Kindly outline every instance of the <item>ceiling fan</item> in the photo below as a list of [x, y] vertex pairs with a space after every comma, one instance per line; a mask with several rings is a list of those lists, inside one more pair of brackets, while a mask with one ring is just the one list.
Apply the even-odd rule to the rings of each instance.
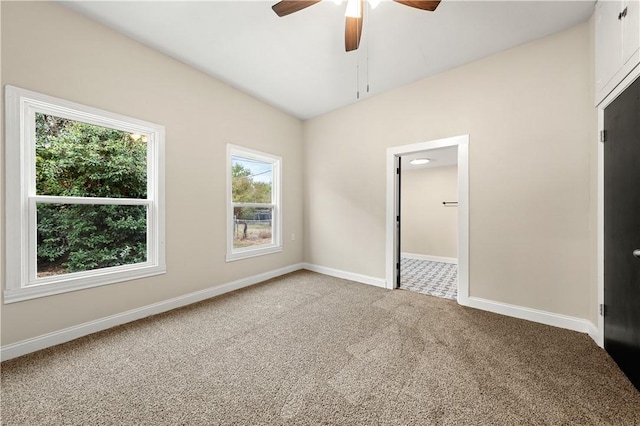
[[[360, 42], [362, 30], [364, 7], [364, 0], [347, 0], [345, 31], [345, 49], [347, 52], [358, 49]], [[279, 17], [282, 17], [299, 11], [320, 2], [321, 0], [282, 0], [271, 7]], [[414, 8], [430, 11], [435, 11], [441, 0], [392, 0], [398, 3]], [[372, 0], [368, 0], [372, 3]]]

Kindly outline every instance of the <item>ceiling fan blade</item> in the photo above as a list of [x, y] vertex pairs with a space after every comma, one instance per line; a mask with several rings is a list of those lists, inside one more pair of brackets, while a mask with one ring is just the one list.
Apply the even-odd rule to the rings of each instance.
[[[363, 20], [362, 13], [360, 17], [351, 17], [347, 16], [345, 24], [345, 49], [347, 52], [357, 50], [359, 46], [361, 38]], [[361, 0], [361, 11], [364, 11], [363, 0]]]
[[438, 6], [441, 0], [394, 0], [395, 2], [411, 7], [423, 10], [430, 11], [434, 11]]
[[301, 10], [308, 7], [320, 2], [322, 0], [283, 0], [272, 6], [273, 11], [280, 17], [282, 17]]

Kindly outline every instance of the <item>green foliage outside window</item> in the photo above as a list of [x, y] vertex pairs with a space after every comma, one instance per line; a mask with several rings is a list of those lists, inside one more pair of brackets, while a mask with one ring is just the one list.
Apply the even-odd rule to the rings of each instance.
[[[272, 184], [255, 180], [253, 178], [251, 170], [238, 163], [232, 163], [232, 194], [233, 202], [238, 203], [263, 203], [270, 204], [272, 201]], [[244, 207], [234, 207], [234, 216], [238, 219], [253, 219], [256, 209]]]
[[[36, 190], [38, 195], [81, 197], [135, 198], [145, 200], [147, 188], [146, 140], [143, 136], [38, 113], [36, 117]], [[37, 207], [38, 276], [81, 271], [137, 263], [146, 261], [146, 206], [57, 204], [40, 203]]]

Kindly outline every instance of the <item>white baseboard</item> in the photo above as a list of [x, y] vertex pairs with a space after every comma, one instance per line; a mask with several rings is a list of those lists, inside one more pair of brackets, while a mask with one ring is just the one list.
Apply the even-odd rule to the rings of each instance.
[[304, 264], [300, 263], [238, 280], [218, 286], [180, 296], [160, 302], [131, 310], [67, 328], [4, 346], [0, 350], [0, 359], [3, 361], [63, 343], [97, 332], [133, 321], [181, 307], [242, 288], [304, 268]]
[[456, 258], [427, 255], [410, 253], [402, 252], [400, 257], [406, 258], [424, 260], [436, 262], [456, 264], [458, 263], [458, 259]]
[[[496, 313], [507, 316], [518, 318], [588, 334], [597, 343], [598, 330], [596, 326], [590, 321], [583, 319], [515, 305], [508, 304], [475, 297], [468, 297], [464, 298], [458, 298], [458, 303], [461, 305]], [[304, 263], [302, 268], [315, 272], [362, 283], [376, 286], [386, 288], [386, 281], [383, 279], [350, 272], [307, 263]]]
[[587, 333], [599, 346], [603, 347], [603, 345], [601, 345], [600, 333], [597, 326], [592, 323], [591, 321], [585, 320], [588, 324], [588, 328]]
[[469, 297], [464, 300], [458, 300], [459, 304], [470, 307], [492, 312], [508, 316], [527, 320], [583, 333], [587, 333], [593, 338], [592, 334], [595, 329], [597, 336], [597, 328], [588, 320], [540, 310], [474, 297]]
[[303, 263], [303, 268], [311, 271], [335, 277], [345, 279], [362, 283], [379, 287], [386, 288], [386, 283], [385, 279], [373, 277], [355, 273], [307, 263]]

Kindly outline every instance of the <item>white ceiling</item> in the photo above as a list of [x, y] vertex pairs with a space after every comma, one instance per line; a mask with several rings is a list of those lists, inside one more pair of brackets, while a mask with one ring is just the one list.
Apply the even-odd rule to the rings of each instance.
[[[322, 2], [294, 14], [280, 18], [271, 9], [274, 1], [75, 1], [62, 3], [137, 40], [302, 119], [308, 119], [358, 101], [356, 95], [359, 90], [362, 99], [393, 89], [500, 51], [561, 30], [587, 20], [593, 12], [595, 1], [478, 1], [443, 0], [435, 12], [426, 12], [386, 0], [366, 15], [360, 50], [348, 53], [344, 51], [344, 4]], [[369, 82], [370, 92], [365, 91]]]

